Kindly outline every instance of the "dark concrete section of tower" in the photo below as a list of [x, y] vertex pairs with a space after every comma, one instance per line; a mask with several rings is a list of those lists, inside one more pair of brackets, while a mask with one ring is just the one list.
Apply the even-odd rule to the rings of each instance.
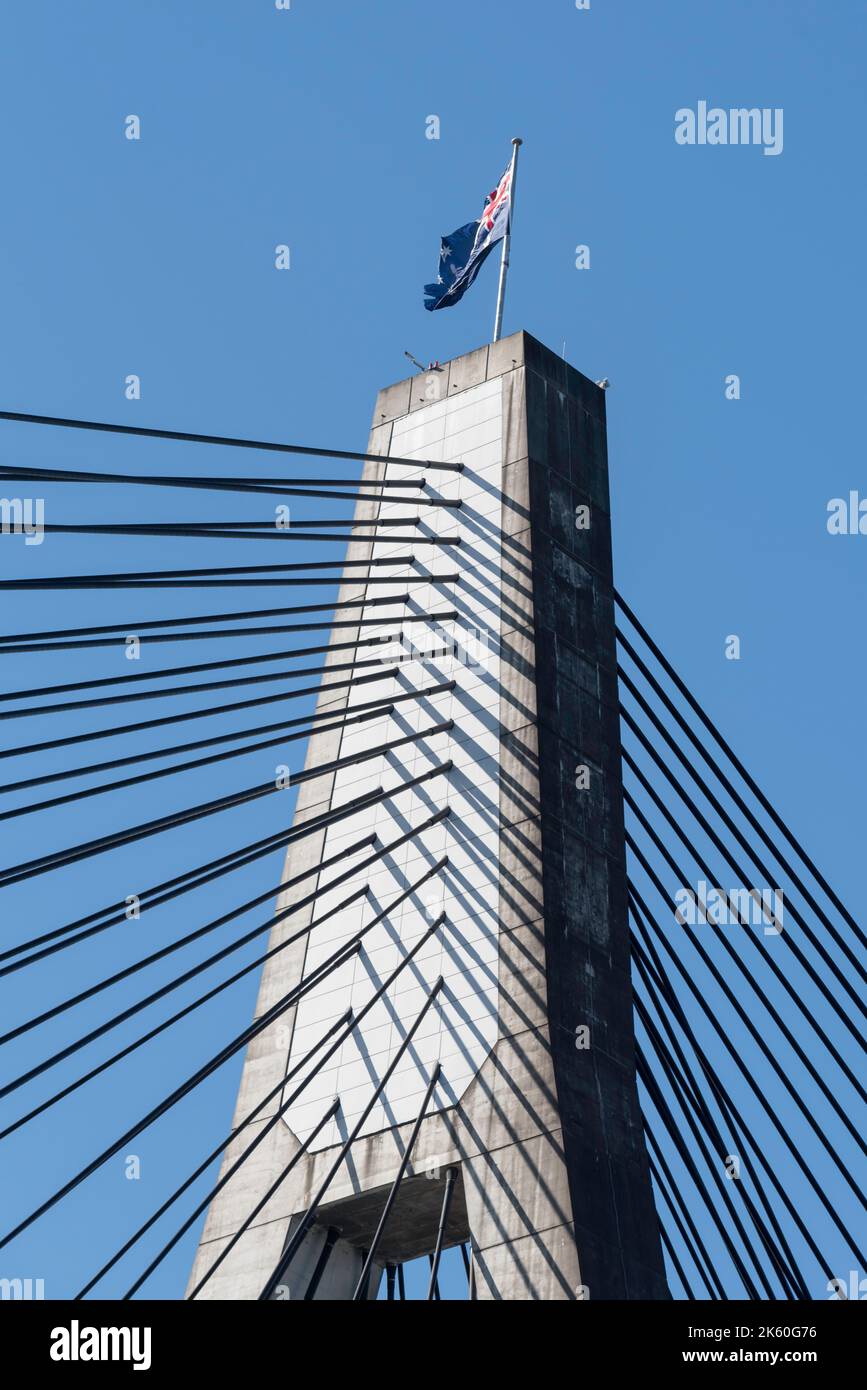
[[612, 579], [612, 556], [604, 391], [525, 334], [530, 550], [532, 566], [548, 1019], [576, 1237], [583, 1279], [594, 1297], [643, 1299], [667, 1296], [635, 1080]]

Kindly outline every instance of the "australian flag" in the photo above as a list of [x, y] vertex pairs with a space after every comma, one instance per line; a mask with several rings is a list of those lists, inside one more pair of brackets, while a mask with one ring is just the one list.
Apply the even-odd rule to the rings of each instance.
[[468, 223], [442, 239], [440, 251], [438, 275], [436, 282], [425, 286], [425, 308], [431, 311], [455, 305], [472, 284], [490, 251], [505, 236], [508, 229], [511, 207], [511, 164], [502, 177], [496, 189], [488, 195], [481, 218]]

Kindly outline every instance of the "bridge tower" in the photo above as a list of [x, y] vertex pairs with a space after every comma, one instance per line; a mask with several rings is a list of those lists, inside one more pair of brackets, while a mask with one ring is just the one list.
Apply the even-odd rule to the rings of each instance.
[[[224, 1175], [257, 1134], [261, 1141], [210, 1205], [189, 1288], [192, 1293], [217, 1258], [232, 1247], [196, 1298], [234, 1299], [287, 1298], [376, 1298], [383, 1269], [433, 1252], [438, 1242], [471, 1246], [473, 1296], [487, 1300], [660, 1299], [668, 1297], [636, 1087], [628, 941], [604, 391], [526, 333], [518, 333], [379, 391], [367, 451], [389, 461], [366, 461], [339, 599], [360, 604], [333, 633], [293, 824], [318, 826], [290, 846], [255, 1017], [263, 1018], [304, 981], [311, 985], [250, 1043], [245, 1060], [234, 1124], [277, 1091], [226, 1150]], [[405, 1168], [380, 1239], [376, 1230], [402, 1164]], [[426, 469], [425, 461], [464, 465], [461, 471]], [[366, 1285], [358, 1282], [371, 1249]]]

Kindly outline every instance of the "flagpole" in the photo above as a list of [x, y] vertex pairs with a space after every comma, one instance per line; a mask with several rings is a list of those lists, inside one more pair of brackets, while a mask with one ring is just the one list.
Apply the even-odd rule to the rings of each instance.
[[507, 228], [503, 241], [493, 337], [492, 341], [499, 341], [501, 333], [506, 284], [510, 258], [511, 227], [514, 210], [518, 155], [519, 148], [524, 141], [517, 137], [512, 139], [513, 151], [509, 192], [509, 210]]

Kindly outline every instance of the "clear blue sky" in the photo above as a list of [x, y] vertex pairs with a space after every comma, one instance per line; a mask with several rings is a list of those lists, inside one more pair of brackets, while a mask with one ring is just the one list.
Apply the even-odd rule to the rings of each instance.
[[[496, 277], [491, 263], [459, 308], [431, 316], [422, 309], [422, 285], [434, 276], [440, 236], [474, 216], [508, 160], [511, 135], [524, 137], [505, 332], [526, 328], [593, 378], [607, 375], [617, 582], [856, 911], [863, 910], [864, 538], [827, 536], [826, 502], [866, 485], [863, 459], [864, 9], [848, 0], [593, 2], [583, 13], [569, 0], [486, 0], [451, 12], [414, 0], [295, 0], [287, 13], [268, 0], [146, 0], [133, 6], [93, 0], [85, 6], [7, 6], [0, 21], [0, 121], [5, 185], [0, 238], [0, 408], [356, 448], [364, 444], [376, 388], [406, 375], [405, 348], [423, 360], [452, 357], [489, 339]], [[120, 1157], [0, 1257], [0, 1274], [46, 1278], [49, 1297], [71, 1294], [228, 1125], [240, 1065], [230, 1066], [131, 1149], [142, 1157], [142, 1181], [126, 1182]], [[27, 1211], [250, 1018], [254, 981], [4, 1144], [0, 1206]], [[260, 806], [2, 892], [3, 933], [17, 942], [273, 829], [273, 810]], [[10, 822], [0, 827], [0, 866], [271, 776], [270, 753], [187, 778]], [[177, 469], [202, 463], [201, 449], [0, 425], [0, 460], [73, 467]], [[126, 619], [244, 607], [251, 591], [205, 595], [38, 595], [2, 604], [3, 632]], [[785, 108], [785, 151], [771, 159], [756, 148], [682, 148], [674, 142], [674, 111], [704, 99], [712, 105]], [[148, 567], [156, 554], [150, 542], [53, 538], [37, 549], [6, 538], [0, 552], [4, 575]], [[4, 1018], [14, 1022], [129, 959], [129, 940], [109, 934], [4, 988]], [[147, 491], [52, 493], [68, 519], [254, 515], [254, 502]], [[151, 948], [268, 885], [273, 859], [134, 927]], [[2, 690], [129, 670], [117, 652], [4, 659]], [[143, 991], [144, 976], [6, 1051], [17, 1071]], [[146, 1287], [156, 1297], [180, 1296], [198, 1232], [194, 1230]], [[228, 563], [219, 544], [193, 541], [160, 547], [159, 564]], [[75, 765], [81, 750], [5, 762], [13, 777]], [[155, 648], [157, 666], [216, 658], [218, 642]], [[1, 746], [58, 734], [48, 719], [6, 723]], [[27, 1090], [34, 1102], [81, 1070], [81, 1056]], [[104, 1283], [106, 1296], [122, 1294], [153, 1243]], [[248, 456], [206, 457], [211, 471], [253, 468]], [[130, 751], [108, 739], [85, 749], [97, 759]], [[142, 719], [163, 706], [145, 701], [112, 715]], [[275, 244], [290, 244], [292, 271], [273, 269]], [[142, 400], [124, 400], [126, 374], [142, 377]], [[724, 639], [739, 634], [743, 659], [724, 660]], [[591, 270], [574, 269], [576, 244], [591, 246]], [[740, 375], [742, 399], [725, 400], [724, 377]], [[281, 603], [279, 591], [257, 590], [249, 607]], [[141, 141], [123, 138], [127, 115], [141, 117]], [[424, 138], [430, 114], [440, 116], [441, 139]], [[11, 1119], [23, 1108], [23, 1092], [2, 1107]], [[114, 1032], [115, 1047], [143, 1028]], [[158, 730], [149, 747], [177, 741]]]

